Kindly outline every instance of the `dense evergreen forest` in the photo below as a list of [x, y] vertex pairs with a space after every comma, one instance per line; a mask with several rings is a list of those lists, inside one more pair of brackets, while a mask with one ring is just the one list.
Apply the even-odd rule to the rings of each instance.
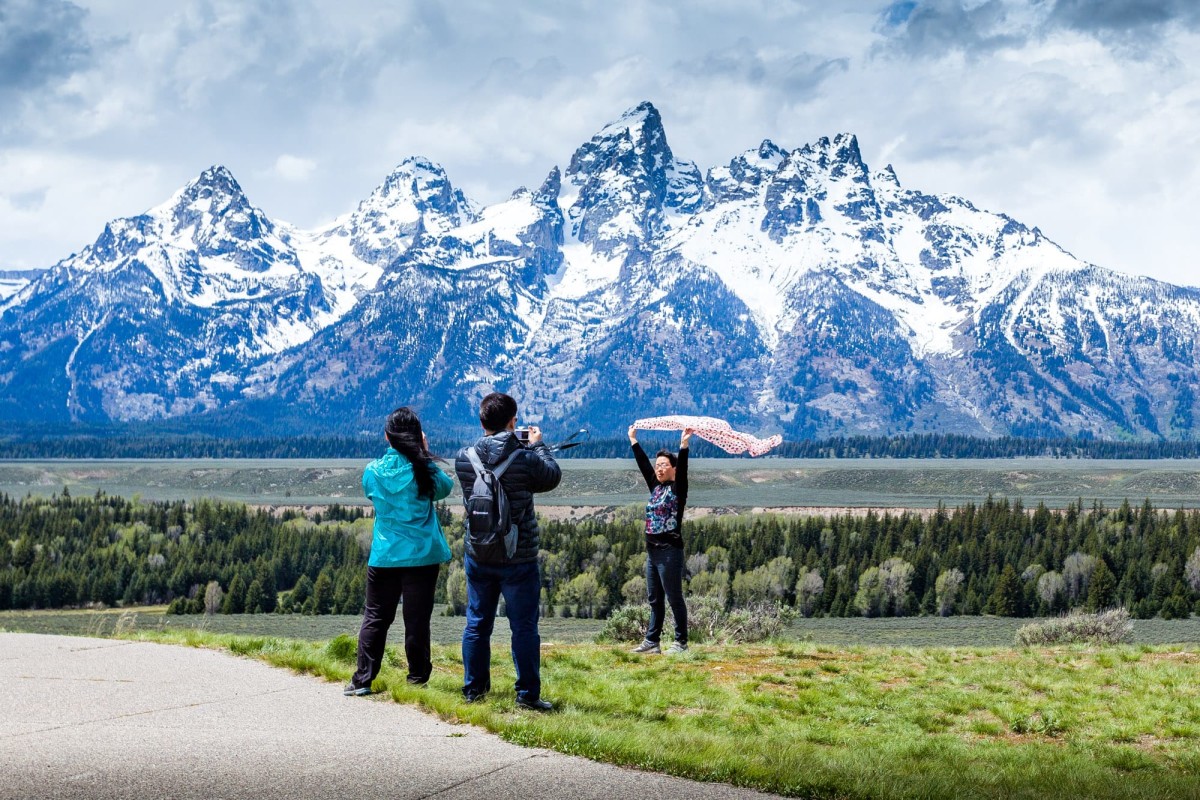
[[[0, 459], [89, 458], [375, 458], [379, 452], [381, 436], [305, 436], [226, 439], [195, 435], [156, 435], [99, 431], [87, 434], [59, 435], [10, 435], [0, 438]], [[1085, 438], [1030, 438], [1012, 437], [982, 438], [953, 434], [921, 434], [890, 437], [856, 436], [785, 442], [771, 452], [771, 456], [797, 458], [992, 458], [1035, 457], [1125, 459], [1200, 458], [1200, 441], [1165, 441], [1118, 442]], [[624, 437], [590, 441], [561, 453], [561, 457], [628, 457], [628, 442]], [[678, 443], [678, 435], [647, 433], [642, 435], [646, 446], [670, 446]], [[701, 440], [693, 440], [695, 457], [727, 457], [725, 452]], [[442, 441], [432, 438], [433, 450], [444, 455], [454, 454], [466, 441]], [[557, 441], [552, 432], [547, 432], [547, 442]]]
[[[1180, 618], [1200, 609], [1200, 511], [1168, 511], [1125, 504], [1115, 509], [1076, 503], [1059, 512], [993, 499], [923, 516], [917, 513], [801, 517], [755, 516], [704, 517], [686, 522], [688, 594], [715, 596], [731, 607], [772, 601], [793, 606], [802, 614], [837, 616], [977, 615], [1024, 616], [1053, 614], [1074, 607], [1098, 609], [1121, 605], [1140, 617]], [[51, 498], [0, 498], [0, 609], [165, 604], [175, 613], [361, 613], [372, 521], [361, 509], [331, 506], [310, 518], [292, 510], [278, 516], [239, 504], [204, 501], [159, 503], [105, 496], [73, 498], [67, 492]], [[638, 509], [630, 508], [608, 521], [542, 521], [543, 613], [601, 618], [623, 602], [644, 603], [644, 543]], [[441, 576], [437, 599], [460, 613], [465, 603], [461, 533], [447, 508], [438, 509], [456, 558]]]

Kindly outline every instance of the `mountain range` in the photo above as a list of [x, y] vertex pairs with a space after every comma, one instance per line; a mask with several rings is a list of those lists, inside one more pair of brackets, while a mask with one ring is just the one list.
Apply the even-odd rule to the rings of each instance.
[[482, 208], [457, 189], [441, 166], [421, 157], [405, 159], [354, 211], [317, 230], [300, 230], [255, 208], [227, 168], [212, 166], [155, 209], [108, 223], [94, 243], [43, 271], [8, 278], [0, 298], [0, 419], [16, 424], [145, 423], [226, 434], [376, 431], [393, 406], [414, 405], [430, 428], [461, 435], [475, 429], [478, 398], [495, 388], [517, 396], [524, 419], [554, 431], [588, 427], [596, 435], [619, 435], [633, 418], [671, 413], [721, 416], [742, 429], [800, 437], [918, 432], [1183, 439], [1196, 437], [1200, 292], [1083, 263], [1034, 228], [960, 198], [904, 188], [892, 167], [868, 169], [855, 136], [843, 132], [790, 150], [767, 140], [707, 170], [674, 154], [656, 107], [643, 102], [604, 127], [534, 189], [518, 188], [507, 200]]

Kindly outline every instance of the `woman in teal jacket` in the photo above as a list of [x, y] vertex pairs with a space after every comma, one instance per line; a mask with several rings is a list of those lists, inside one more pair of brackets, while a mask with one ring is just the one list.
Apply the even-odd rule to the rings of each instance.
[[357, 670], [343, 693], [351, 696], [368, 695], [381, 667], [388, 631], [395, 618], [397, 607], [402, 598], [408, 683], [425, 684], [431, 675], [430, 624], [440, 566], [452, 557], [433, 505], [450, 494], [454, 481], [435, 464], [417, 416], [405, 406], [390, 413], [385, 428], [389, 451], [365, 467], [362, 484], [366, 496], [374, 506], [375, 522], [367, 575], [365, 611], [358, 642]]

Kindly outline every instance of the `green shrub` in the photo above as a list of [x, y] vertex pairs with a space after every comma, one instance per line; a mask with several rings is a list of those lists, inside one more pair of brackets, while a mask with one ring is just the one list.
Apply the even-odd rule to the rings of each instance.
[[[763, 602], [727, 611], [719, 598], [712, 596], [687, 597], [689, 640], [694, 643], [707, 642], [728, 644], [760, 642], [778, 635], [797, 614], [795, 610], [775, 603]], [[649, 624], [650, 610], [646, 604], [623, 605], [613, 611], [596, 640], [602, 642], [636, 642], [642, 639]], [[673, 630], [673, 616], [668, 606], [663, 626], [664, 632]]]
[[1021, 646], [1041, 646], [1078, 643], [1101, 644], [1119, 644], [1130, 640], [1133, 628], [1129, 613], [1124, 607], [1095, 613], [1082, 613], [1074, 612], [1066, 616], [1023, 626], [1016, 633], [1016, 643]]
[[726, 612], [713, 597], [701, 597], [689, 602], [689, 636], [699, 641], [707, 641], [726, 644], [739, 644], [759, 642], [773, 638], [782, 632], [783, 628], [798, 615], [794, 608], [768, 601], [752, 603]]
[[621, 606], [612, 612], [606, 622], [604, 627], [596, 637], [599, 642], [640, 642], [649, 624], [650, 612], [649, 606], [642, 604]]

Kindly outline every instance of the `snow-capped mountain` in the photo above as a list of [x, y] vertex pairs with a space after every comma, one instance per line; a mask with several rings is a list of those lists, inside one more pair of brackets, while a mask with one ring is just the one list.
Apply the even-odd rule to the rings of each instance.
[[377, 283], [387, 263], [411, 244], [424, 225], [441, 230], [470, 219], [474, 211], [446, 181], [444, 174], [424, 160], [411, 159], [401, 164], [358, 210], [320, 231], [306, 232], [272, 220], [252, 205], [226, 168], [210, 167], [164, 203], [141, 215], [111, 221], [94, 244], [60, 262], [18, 290], [0, 307], [0, 401], [5, 418], [24, 420], [123, 420], [181, 416], [219, 408], [239, 399], [251, 365], [298, 346], [349, 312]]
[[[305, 232], [270, 220], [247, 202], [226, 170], [210, 170], [157, 210], [110, 224], [95, 245], [64, 261], [11, 297], [0, 323], [0, 391], [9, 419], [139, 418], [208, 412], [216, 427], [236, 418], [291, 429], [305, 423], [343, 431], [372, 430], [389, 409], [404, 402], [420, 408], [430, 426], [467, 432], [480, 395], [497, 387], [518, 396], [525, 419], [564, 429], [578, 424], [611, 436], [637, 416], [670, 413], [714, 414], [754, 430], [782, 431], [788, 435], [922, 431], [1187, 437], [1196, 435], [1200, 291], [1114, 273], [1079, 261], [1034, 229], [961, 199], [904, 188], [891, 167], [870, 171], [853, 135], [842, 134], [790, 150], [768, 141], [706, 171], [672, 153], [657, 109], [645, 102], [601, 129], [535, 191], [519, 188], [508, 200], [480, 209], [463, 196], [436, 165], [418, 158], [404, 162], [358, 209], [321, 231]], [[26, 401], [35, 387], [45, 404]]]

